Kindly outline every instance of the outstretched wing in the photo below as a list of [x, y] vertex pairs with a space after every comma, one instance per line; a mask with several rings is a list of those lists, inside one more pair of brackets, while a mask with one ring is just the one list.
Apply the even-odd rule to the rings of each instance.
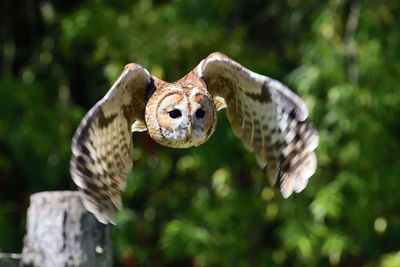
[[199, 64], [195, 70], [199, 76], [205, 80], [208, 90], [214, 98], [221, 97], [225, 100], [227, 108], [227, 115], [235, 134], [241, 138], [248, 149], [254, 153], [261, 169], [266, 167], [271, 184], [279, 183], [282, 193], [285, 198], [291, 195], [293, 191], [300, 192], [306, 187], [309, 177], [313, 175], [316, 169], [316, 157], [314, 151], [318, 144], [318, 135], [312, 123], [307, 120], [308, 112], [306, 105], [300, 98], [281, 83], [268, 77], [252, 72], [221, 53], [213, 53]]
[[82, 120], [72, 140], [72, 157], [70, 163], [70, 170], [73, 180], [83, 193], [84, 204], [87, 209], [94, 214], [99, 221], [105, 224], [109, 222], [114, 223], [114, 207], [121, 209], [122, 205], [120, 193], [126, 188], [126, 175], [132, 167], [131, 152], [132, 147], [131, 126], [135, 121], [144, 121], [145, 97], [147, 87], [153, 86], [152, 79], [147, 70], [136, 64], [128, 64], [125, 69], [106, 95], [88, 112]]

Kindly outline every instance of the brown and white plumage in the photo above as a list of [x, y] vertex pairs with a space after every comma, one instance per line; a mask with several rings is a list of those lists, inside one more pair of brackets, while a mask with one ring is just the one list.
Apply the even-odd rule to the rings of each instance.
[[120, 209], [122, 204], [120, 195], [126, 186], [126, 174], [130, 171], [132, 164], [130, 155], [132, 147], [131, 131], [147, 131], [156, 142], [169, 147], [183, 148], [200, 145], [208, 140], [214, 131], [217, 121], [217, 111], [226, 107], [228, 118], [236, 135], [242, 139], [247, 148], [255, 154], [258, 163], [261, 168], [266, 168], [271, 184], [279, 184], [284, 197], [290, 196], [293, 191], [299, 192], [304, 189], [310, 176], [316, 171], [316, 157], [314, 151], [318, 144], [318, 135], [312, 124], [307, 120], [308, 110], [303, 101], [285, 86], [277, 81], [250, 71], [231, 59], [220, 53], [213, 53], [205, 59], [192, 71], [177, 82], [168, 83], [150, 75], [148, 71], [136, 64], [129, 64], [107, 94], [84, 117], [74, 136], [72, 144], [71, 173], [73, 180], [83, 192], [85, 206], [103, 223], [114, 222], [114, 207]]

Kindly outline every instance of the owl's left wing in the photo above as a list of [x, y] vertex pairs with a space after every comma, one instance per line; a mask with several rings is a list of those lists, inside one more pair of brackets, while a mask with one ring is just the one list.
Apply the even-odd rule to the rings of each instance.
[[314, 174], [316, 167], [316, 157], [314, 151], [318, 144], [318, 135], [312, 123], [307, 120], [308, 112], [306, 105], [298, 96], [281, 83], [268, 77], [252, 72], [226, 56], [218, 52], [210, 55], [197, 66], [194, 71], [206, 82], [207, 88], [213, 97], [218, 110], [226, 105], [228, 118], [231, 123], [234, 133], [242, 139], [247, 148], [255, 154], [257, 161], [261, 168], [266, 167], [271, 184], [279, 183], [283, 197], [289, 197], [293, 191], [300, 192], [306, 187], [309, 177]]
[[120, 193], [126, 188], [126, 175], [130, 170], [132, 166], [131, 151], [132, 147], [131, 126], [135, 130], [140, 123], [136, 123], [144, 120], [144, 115], [146, 92], [151, 91], [155, 82], [146, 69], [136, 64], [128, 64], [125, 69], [106, 95], [85, 115], [76, 131], [72, 141], [72, 155], [70, 163], [70, 170], [73, 180], [83, 193], [84, 206], [102, 223], [114, 223], [114, 207], [121, 209], [122, 205]]

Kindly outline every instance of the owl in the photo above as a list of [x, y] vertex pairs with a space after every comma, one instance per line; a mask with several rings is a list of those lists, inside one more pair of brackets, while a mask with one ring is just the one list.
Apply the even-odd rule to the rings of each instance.
[[216, 128], [218, 111], [225, 108], [234, 133], [241, 139], [249, 151], [253, 152], [258, 165], [265, 170], [271, 184], [279, 186], [283, 196], [287, 198], [294, 192], [300, 192], [306, 187], [309, 177], [313, 175], [316, 169], [316, 156], [314, 151], [318, 144], [318, 135], [312, 123], [308, 119], [308, 110], [304, 102], [294, 93], [284, 85], [278, 81], [251, 71], [218, 51], [209, 55], [184, 77], [173, 83], [166, 82], [152, 75], [140, 65], [133, 63], [127, 65], [118, 79], [104, 97], [85, 115], [76, 131], [72, 141], [72, 156], [70, 164], [70, 171], [73, 180], [82, 192], [84, 205], [102, 224], [115, 223], [115, 208], [122, 209], [121, 193], [126, 187], [126, 175], [131, 169], [132, 132], [146, 131], [159, 144], [174, 148], [186, 148], [203, 144], [211, 137]]

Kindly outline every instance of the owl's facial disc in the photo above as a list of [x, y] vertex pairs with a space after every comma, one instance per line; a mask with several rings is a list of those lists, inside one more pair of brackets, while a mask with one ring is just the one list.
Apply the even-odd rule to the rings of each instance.
[[[162, 96], [156, 107], [156, 112], [146, 112], [146, 119], [150, 136], [157, 142], [166, 146], [178, 148], [185, 148], [193, 146], [197, 146], [207, 141], [214, 131], [216, 122], [216, 112], [214, 104], [210, 96], [199, 93], [195, 94], [190, 94], [182, 89]], [[148, 123], [155, 119], [157, 123], [157, 127], [149, 127], [154, 123]]]
[[193, 95], [190, 102], [191, 106], [192, 122], [192, 139], [202, 140], [201, 144], [206, 141], [212, 134], [215, 129], [215, 127], [217, 120], [216, 113], [216, 109], [213, 101], [210, 96], [206, 95], [202, 93], [198, 93]]
[[173, 142], [178, 142], [188, 137], [191, 127], [190, 120], [188, 110], [188, 105], [187, 100], [182, 93], [179, 92], [167, 95], [158, 103], [160, 104], [157, 106], [156, 117], [157, 121], [160, 127], [161, 138], [169, 140]]

